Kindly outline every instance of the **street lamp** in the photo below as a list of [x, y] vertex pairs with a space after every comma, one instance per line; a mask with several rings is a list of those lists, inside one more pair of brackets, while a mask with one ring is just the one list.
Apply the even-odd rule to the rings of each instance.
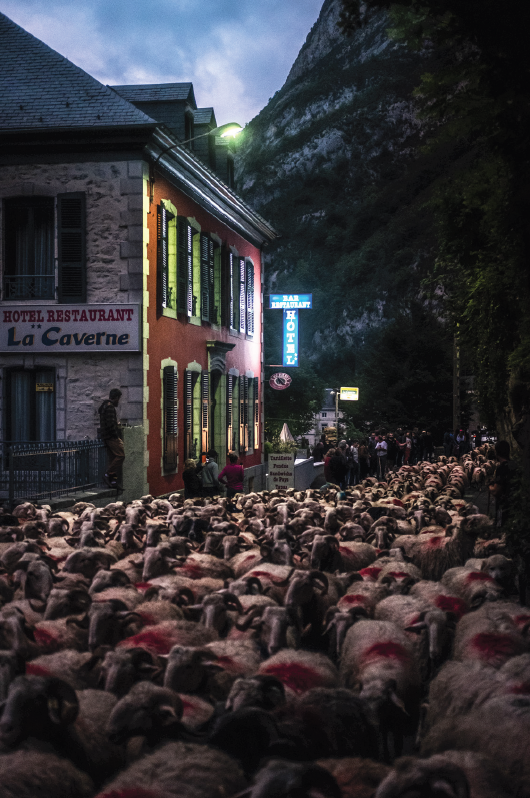
[[338, 409], [338, 405], [340, 389], [330, 391], [331, 396], [335, 396], [335, 425], [337, 433], [337, 445], [339, 442], [339, 430]]
[[153, 203], [154, 191], [154, 170], [163, 155], [175, 148], [189, 143], [206, 136], [214, 135], [223, 138], [229, 137], [234, 138], [243, 130], [242, 126], [235, 122], [231, 122], [217, 127], [210, 131], [191, 138], [184, 141], [180, 141], [162, 150], [153, 163], [151, 168], [150, 189], [150, 202]]

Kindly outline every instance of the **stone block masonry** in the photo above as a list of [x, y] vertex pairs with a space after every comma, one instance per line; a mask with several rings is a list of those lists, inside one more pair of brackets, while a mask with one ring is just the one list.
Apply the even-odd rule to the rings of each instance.
[[[143, 303], [146, 271], [147, 218], [146, 193], [148, 166], [141, 159], [133, 161], [27, 164], [2, 167], [0, 198], [19, 196], [55, 196], [60, 193], [85, 192], [86, 201], [87, 303]], [[70, 440], [95, 437], [99, 422], [98, 408], [112, 387], [119, 387], [123, 394], [119, 408], [119, 416], [136, 428], [147, 426], [145, 386], [147, 359], [140, 352], [124, 354], [42, 354], [38, 355], [0, 354], [0, 368], [26, 368], [53, 367], [56, 374], [56, 438]], [[3, 249], [0, 247], [0, 269], [3, 275]], [[0, 201], [0, 229], [3, 229], [2, 206]], [[56, 307], [55, 299], [41, 302]], [[1, 302], [2, 307], [8, 308], [12, 303]], [[139, 460], [147, 459], [143, 449]], [[135, 442], [135, 451], [140, 443]]]

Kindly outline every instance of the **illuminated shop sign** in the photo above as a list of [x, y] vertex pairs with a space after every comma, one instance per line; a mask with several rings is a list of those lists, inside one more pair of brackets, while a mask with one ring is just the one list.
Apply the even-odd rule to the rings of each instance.
[[298, 310], [283, 310], [283, 366], [298, 367]]
[[270, 300], [269, 307], [271, 309], [312, 309], [312, 294], [289, 294], [285, 295], [281, 294], [270, 295], [269, 300]]
[[0, 308], [0, 352], [33, 353], [82, 353], [99, 352], [112, 353], [140, 351], [140, 304], [135, 304], [62, 305], [12, 305]]

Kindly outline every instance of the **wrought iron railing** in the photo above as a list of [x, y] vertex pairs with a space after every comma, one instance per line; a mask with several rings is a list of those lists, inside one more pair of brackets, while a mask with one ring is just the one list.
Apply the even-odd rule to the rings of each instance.
[[79, 491], [94, 489], [104, 485], [103, 476], [105, 472], [106, 454], [104, 442], [99, 440], [84, 440], [78, 441], [28, 442], [21, 443], [7, 442], [0, 442], [1, 461], [0, 470], [0, 500], [8, 500], [11, 505], [18, 500], [41, 501]]
[[55, 276], [27, 275], [15, 275], [17, 276], [4, 275], [3, 288], [3, 296], [4, 300], [43, 299], [53, 299], [55, 296]]

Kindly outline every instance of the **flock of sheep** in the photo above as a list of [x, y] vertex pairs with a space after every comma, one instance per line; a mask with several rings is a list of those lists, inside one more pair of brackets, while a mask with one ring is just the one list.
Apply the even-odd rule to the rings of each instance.
[[485, 450], [477, 450], [462, 458], [403, 467], [384, 484], [370, 478], [341, 494], [338, 490], [276, 491], [237, 496], [237, 512], [229, 512], [226, 499], [143, 498], [126, 505], [118, 501], [100, 509], [85, 504], [57, 513], [25, 503], [0, 517], [0, 793], [5, 798], [400, 798], [502, 798], [530, 796], [530, 611], [517, 602], [515, 572], [490, 519], [462, 498], [469, 484], [481, 485], [494, 470]]

